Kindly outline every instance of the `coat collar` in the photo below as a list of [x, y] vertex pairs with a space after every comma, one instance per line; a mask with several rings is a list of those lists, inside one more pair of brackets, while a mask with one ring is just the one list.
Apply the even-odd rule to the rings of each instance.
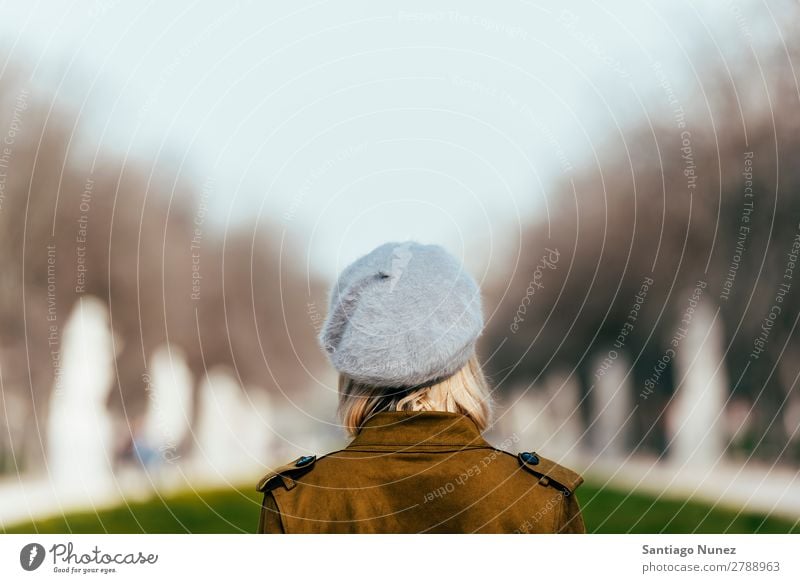
[[429, 451], [433, 449], [440, 449], [482, 448], [491, 447], [483, 438], [475, 423], [468, 417], [463, 414], [434, 411], [392, 411], [377, 413], [368, 419], [347, 449], [371, 449], [378, 448], [390, 450], [417, 451]]

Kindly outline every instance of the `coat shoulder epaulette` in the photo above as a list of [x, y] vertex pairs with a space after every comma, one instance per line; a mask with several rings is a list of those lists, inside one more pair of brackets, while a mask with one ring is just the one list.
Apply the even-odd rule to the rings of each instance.
[[543, 457], [535, 452], [521, 452], [517, 456], [520, 463], [523, 468], [535, 476], [539, 478], [539, 483], [545, 486], [550, 486], [558, 489], [568, 496], [576, 490], [584, 481], [581, 475], [553, 461]]
[[257, 491], [264, 492], [281, 484], [287, 489], [293, 488], [296, 484], [297, 479], [312, 469], [316, 461], [316, 456], [311, 455], [309, 456], [302, 456], [291, 462], [268, 472], [257, 484]]

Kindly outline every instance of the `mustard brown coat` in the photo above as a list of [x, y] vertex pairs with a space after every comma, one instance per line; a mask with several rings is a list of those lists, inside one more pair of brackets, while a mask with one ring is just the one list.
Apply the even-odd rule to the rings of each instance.
[[344, 449], [321, 457], [305, 456], [267, 474], [256, 487], [264, 494], [258, 529], [258, 533], [584, 533], [585, 528], [575, 490], [584, 481], [580, 475], [531, 451], [515, 455], [495, 448], [486, 442], [471, 419], [460, 414], [440, 412], [381, 412], [369, 418], [353, 441]]

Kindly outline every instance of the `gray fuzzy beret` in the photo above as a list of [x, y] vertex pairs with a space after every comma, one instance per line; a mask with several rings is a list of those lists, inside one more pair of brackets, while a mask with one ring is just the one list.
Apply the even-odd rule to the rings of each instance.
[[474, 353], [475, 343], [483, 328], [483, 320], [480, 291], [475, 281], [464, 269], [458, 260], [438, 245], [427, 245], [409, 241], [401, 243], [385, 243], [345, 268], [331, 291], [329, 310], [318, 339], [334, 367], [359, 382], [382, 387], [411, 387], [449, 376], [461, 368]]

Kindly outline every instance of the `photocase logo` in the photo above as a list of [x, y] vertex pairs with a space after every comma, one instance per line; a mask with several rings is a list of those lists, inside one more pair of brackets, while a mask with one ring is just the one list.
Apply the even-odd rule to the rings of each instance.
[[46, 552], [43, 546], [37, 543], [29, 543], [23, 547], [20, 553], [20, 563], [23, 569], [27, 571], [33, 571], [40, 567], [44, 560]]
[[400, 278], [401, 278], [413, 256], [413, 253], [410, 249], [410, 243], [406, 242], [393, 248], [390, 269], [381, 271], [381, 275], [385, 277], [391, 277], [392, 279], [390, 286], [390, 293], [392, 293]]

